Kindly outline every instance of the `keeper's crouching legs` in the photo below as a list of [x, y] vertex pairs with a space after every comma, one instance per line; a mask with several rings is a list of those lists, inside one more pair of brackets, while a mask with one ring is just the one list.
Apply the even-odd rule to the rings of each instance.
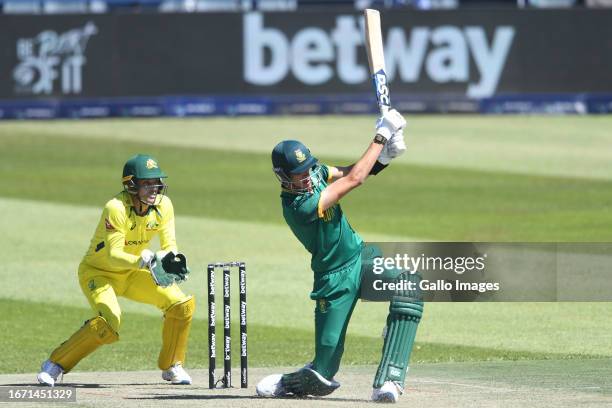
[[83, 326], [68, 339], [52, 352], [49, 360], [52, 362], [61, 366], [64, 373], [68, 373], [76, 364], [103, 344], [109, 344], [117, 341], [119, 337], [115, 330], [111, 327], [104, 317], [98, 316], [85, 322]]
[[189, 296], [188, 298], [171, 306], [165, 314], [162, 336], [162, 347], [159, 356], [158, 363], [159, 369], [166, 370], [172, 366], [179, 363], [184, 364], [192, 318], [195, 308], [195, 301], [193, 297]]

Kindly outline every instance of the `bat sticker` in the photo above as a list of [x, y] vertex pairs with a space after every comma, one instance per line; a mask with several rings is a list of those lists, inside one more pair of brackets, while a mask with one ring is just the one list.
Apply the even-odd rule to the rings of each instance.
[[390, 106], [390, 102], [389, 89], [387, 85], [387, 77], [385, 72], [381, 69], [373, 75], [373, 81], [376, 94], [379, 105], [384, 106]]

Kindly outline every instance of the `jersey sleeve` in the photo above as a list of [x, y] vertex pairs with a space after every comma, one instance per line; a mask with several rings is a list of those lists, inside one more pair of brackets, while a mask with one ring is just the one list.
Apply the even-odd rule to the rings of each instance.
[[107, 204], [103, 213], [105, 225], [105, 242], [109, 249], [109, 262], [111, 266], [128, 269], [132, 269], [137, 268], [139, 259], [136, 255], [130, 254], [124, 251], [126, 234], [129, 229], [129, 221], [124, 209], [121, 207], [115, 206], [111, 204]]
[[321, 180], [322, 180], [329, 184], [331, 180], [332, 172], [331, 174], [330, 166], [326, 165], [321, 165]]
[[174, 211], [172, 201], [167, 197], [165, 197], [162, 205], [160, 234], [159, 236], [161, 249], [165, 251], [171, 251], [178, 252], [176, 241]]

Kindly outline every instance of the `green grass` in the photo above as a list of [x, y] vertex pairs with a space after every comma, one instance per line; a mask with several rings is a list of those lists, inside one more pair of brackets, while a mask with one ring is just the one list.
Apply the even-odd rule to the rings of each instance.
[[[121, 167], [127, 158], [138, 151], [155, 154], [169, 177], [169, 193], [176, 207], [178, 243], [194, 267], [194, 275], [182, 287], [199, 298], [189, 352], [189, 367], [206, 366], [206, 333], [203, 268], [207, 262], [238, 257], [248, 262], [250, 357], [251, 365], [300, 365], [312, 358], [313, 336], [312, 305], [307, 296], [312, 281], [307, 255], [282, 221], [276, 181], [270, 169], [269, 150], [282, 137], [298, 137], [310, 144], [318, 157], [332, 164], [346, 164], [358, 157], [371, 134], [371, 117], [290, 118], [285, 117], [194, 120], [133, 120], [29, 122], [0, 122], [0, 209], [3, 232], [0, 243], [6, 256], [0, 269], [2, 318], [0, 341], [9, 352], [0, 364], [0, 372], [33, 372], [50, 351], [91, 315], [76, 282], [76, 269], [105, 202], [120, 189]], [[369, 241], [396, 241], [413, 237], [446, 241], [612, 241], [612, 173], [609, 169], [612, 120], [608, 117], [435, 117], [418, 117], [410, 121], [409, 152], [388, 169], [345, 198], [342, 203], [351, 224]], [[612, 355], [612, 305], [604, 303], [525, 303], [449, 304], [429, 304], [419, 331], [413, 361], [436, 362], [496, 360], [590, 358]], [[103, 348], [78, 366], [84, 370], [154, 369], [159, 346], [161, 320], [157, 309], [121, 300], [124, 313], [119, 343]], [[349, 328], [344, 364], [376, 364], [379, 357], [386, 304], [359, 304]]]
[[[454, 241], [612, 241], [612, 230], [606, 226], [612, 224], [612, 181], [544, 176], [533, 176], [429, 166], [399, 165], [391, 168], [343, 200], [343, 205], [352, 225], [359, 231]], [[5, 177], [2, 196], [76, 204], [100, 206], [119, 189], [120, 170], [127, 156], [143, 150], [154, 154], [169, 175], [169, 193], [179, 214], [282, 224], [277, 186], [270, 169], [269, 156], [265, 154], [123, 143], [119, 144], [65, 137], [36, 137], [27, 133], [2, 136], [3, 149], [0, 155], [0, 168]]]
[[[11, 351], [0, 361], [0, 373], [19, 373], [32, 372], [56, 345], [62, 342], [89, 317], [89, 309], [32, 302], [1, 299], [0, 304], [4, 317], [0, 325], [1, 332], [13, 334], [3, 339], [3, 348]], [[135, 313], [126, 313], [123, 317], [120, 338], [118, 342], [100, 349], [79, 364], [78, 369], [84, 371], [113, 370], [155, 370], [161, 339], [161, 322], [159, 318]], [[249, 361], [252, 366], [287, 366], [309, 362], [312, 358], [312, 331], [304, 329], [289, 329], [257, 324], [248, 324], [249, 346]], [[510, 360], [550, 360], [602, 357], [597, 355], [500, 350], [492, 348], [418, 342], [413, 352], [412, 361], [429, 363]], [[343, 365], [377, 364], [382, 343], [382, 338], [353, 335], [348, 335]], [[193, 368], [204, 368], [208, 366], [207, 349], [207, 323], [202, 320], [195, 320], [191, 331], [188, 365]], [[237, 325], [232, 325], [233, 355], [237, 357], [239, 350]], [[218, 329], [218, 336], [222, 336], [222, 331]]]
[[[611, 180], [612, 174], [609, 164], [612, 159], [612, 152], [609, 148], [612, 119], [611, 115], [589, 116], [435, 116], [408, 117], [407, 136], [408, 153], [397, 160], [396, 163], [517, 173], [529, 175], [547, 175]], [[336, 156], [352, 161], [362, 153], [373, 132], [373, 116], [352, 116], [250, 117], [192, 119], [126, 119], [73, 121], [5, 121], [0, 124], [0, 135], [29, 135], [50, 138], [61, 136], [88, 141], [104, 141], [118, 146], [125, 142], [200, 149], [269, 154], [273, 145], [282, 139], [298, 138], [311, 147], [316, 156]]]
[[[184, 291], [197, 296], [196, 318], [202, 325], [206, 318], [206, 306], [203, 294], [205, 285], [205, 265], [212, 260], [233, 259], [238, 255], [247, 262], [249, 322], [254, 325], [269, 326], [287, 330], [312, 330], [312, 303], [306, 296], [312, 283], [306, 253], [286, 227], [279, 225], [182, 216], [176, 219], [180, 249], [187, 254], [194, 275], [182, 285]], [[611, 303], [431, 303], [426, 306], [425, 317], [419, 329], [418, 340], [429, 343], [438, 343], [513, 351], [530, 351], [542, 353], [594, 354], [612, 356], [612, 333], [609, 316], [612, 309]], [[89, 242], [91, 231], [91, 221], [99, 216], [100, 208], [55, 204], [33, 201], [0, 199], [0, 212], [6, 216], [6, 225], [14, 238], [2, 244], [3, 250], [15, 256], [5, 258], [1, 272], [3, 281], [2, 298], [24, 301], [37, 301], [57, 306], [88, 307], [76, 279], [76, 268]], [[378, 339], [387, 313], [387, 304], [360, 301], [349, 325], [349, 335]], [[159, 317], [159, 311], [152, 307], [119, 298], [123, 312]], [[399, 239], [367, 234], [371, 240]], [[21, 215], [34, 213], [38, 216], [25, 218]], [[27, 256], [34, 249], [37, 256]], [[238, 248], [241, 241], [250, 243]], [[296, 364], [302, 363], [302, 358], [296, 358]], [[123, 329], [130, 329], [127, 322]], [[221, 291], [221, 279], [217, 288]], [[59, 337], [68, 335], [60, 332]]]

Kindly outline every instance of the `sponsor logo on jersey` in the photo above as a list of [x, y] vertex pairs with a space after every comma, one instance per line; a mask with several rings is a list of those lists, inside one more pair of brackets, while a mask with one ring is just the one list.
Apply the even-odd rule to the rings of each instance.
[[156, 230], [159, 226], [159, 224], [155, 221], [149, 221], [148, 223], [147, 221], [146, 229], [149, 230]]
[[147, 240], [126, 240], [125, 243], [126, 246], [133, 245], [138, 245], [147, 244], [151, 241]]

